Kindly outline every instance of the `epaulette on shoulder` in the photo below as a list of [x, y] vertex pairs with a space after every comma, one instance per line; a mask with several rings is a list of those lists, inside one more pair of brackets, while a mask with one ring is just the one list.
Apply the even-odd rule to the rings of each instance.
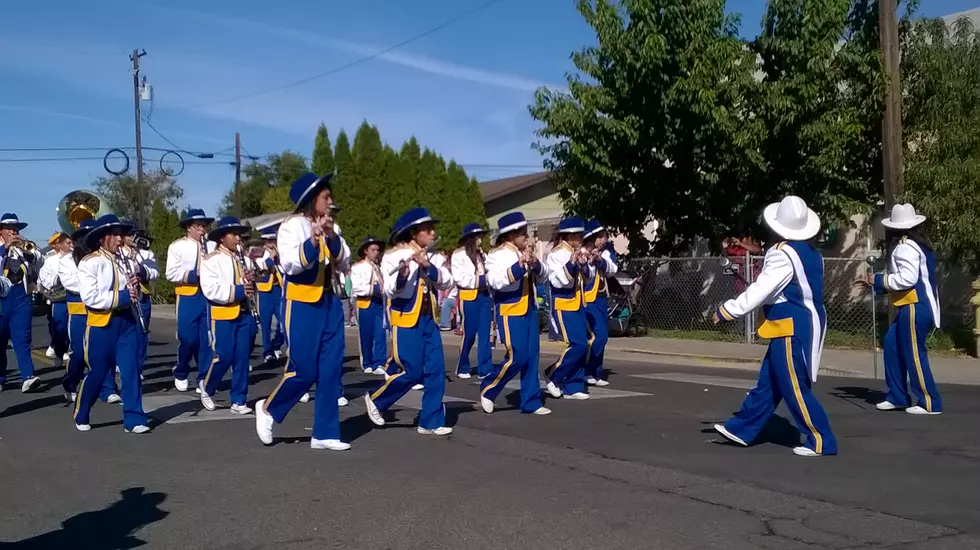
[[94, 257], [97, 256], [101, 255], [100, 251], [95, 251], [89, 253], [83, 257], [81, 261], [84, 261]]
[[216, 249], [215, 250], [209, 253], [205, 256], [205, 259], [209, 259], [217, 255], [222, 254], [221, 250]]

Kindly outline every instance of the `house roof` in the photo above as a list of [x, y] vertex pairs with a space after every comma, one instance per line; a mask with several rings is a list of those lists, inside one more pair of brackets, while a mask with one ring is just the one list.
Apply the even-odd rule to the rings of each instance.
[[279, 224], [292, 213], [290, 212], [280, 212], [276, 213], [266, 214], [245, 219], [241, 221], [250, 225], [256, 230], [260, 230]]
[[949, 25], [964, 17], [969, 19], [976, 26], [980, 26], [980, 8], [975, 8], [941, 17]]
[[531, 187], [539, 183], [549, 180], [551, 177], [551, 172], [546, 171], [537, 173], [489, 181], [480, 184], [480, 189], [485, 203], [511, 194]]

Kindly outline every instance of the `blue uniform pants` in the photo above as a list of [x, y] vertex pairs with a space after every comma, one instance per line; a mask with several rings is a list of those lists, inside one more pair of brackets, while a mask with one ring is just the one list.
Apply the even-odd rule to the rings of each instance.
[[358, 329], [360, 348], [361, 365], [362, 369], [373, 369], [381, 367], [385, 364], [387, 352], [386, 337], [384, 326], [384, 307], [379, 301], [371, 301], [366, 308], [358, 308]]
[[888, 391], [887, 400], [895, 406], [905, 408], [910, 406], [909, 385], [915, 397], [917, 405], [931, 412], [942, 412], [942, 401], [931, 370], [926, 345], [927, 337], [934, 325], [931, 308], [925, 302], [899, 307], [895, 319], [886, 334], [883, 347], [885, 374]]
[[585, 376], [603, 380], [606, 376], [604, 368], [604, 351], [608, 341], [608, 298], [600, 294], [595, 301], [586, 304], [585, 314], [593, 337], [585, 369]]
[[588, 361], [591, 336], [584, 309], [576, 311], [560, 311], [553, 307], [551, 313], [553, 322], [566, 346], [557, 362], [548, 368], [549, 379], [567, 394], [583, 393], [587, 391], [584, 377], [586, 361]]
[[838, 454], [837, 443], [824, 410], [811, 390], [809, 370], [800, 340], [795, 337], [784, 337], [771, 340], [761, 368], [757, 385], [750, 391], [738, 413], [724, 424], [729, 432], [748, 444], [756, 438], [783, 399], [797, 426], [805, 437], [805, 446], [819, 454], [828, 455]]
[[254, 337], [253, 328], [255, 324], [251, 316], [243, 312], [236, 320], [212, 320], [213, 343], [212, 350], [212, 362], [204, 381], [205, 392], [209, 396], [214, 396], [229, 367], [232, 371], [230, 395], [232, 405], [245, 405], [247, 399], [249, 356]]
[[494, 401], [511, 379], [519, 373], [521, 377], [520, 408], [523, 413], [532, 413], [543, 406], [538, 370], [540, 346], [540, 333], [537, 310], [531, 309], [524, 315], [503, 317], [498, 314], [496, 318], [499, 336], [505, 347], [504, 361], [498, 365], [493, 365], [490, 374], [481, 381], [481, 396]]
[[[80, 382], [85, 374], [87, 366], [85, 355], [85, 337], [87, 322], [87, 314], [70, 314], [68, 323], [69, 327], [69, 336], [70, 354], [62, 384], [64, 391], [70, 393], [76, 393]], [[114, 368], [109, 376], [105, 376], [98, 398], [105, 402], [109, 396], [118, 393], [115, 380], [115, 373]]]
[[402, 370], [389, 378], [370, 396], [380, 413], [388, 410], [416, 384], [423, 383], [422, 407], [417, 418], [418, 427], [429, 430], [445, 426], [445, 409], [443, 402], [445, 387], [445, 362], [440, 331], [432, 315], [424, 313], [419, 316], [417, 325], [411, 328], [393, 327], [393, 362]]
[[174, 377], [179, 380], [186, 380], [191, 370], [190, 361], [196, 358], [198, 374], [198, 381], [203, 381], [210, 365], [210, 348], [208, 310], [208, 305], [202, 292], [198, 291], [194, 296], [177, 296], [176, 312], [177, 318], [178, 360], [174, 373]]
[[2, 313], [0, 317], [0, 350], [4, 351], [0, 354], [0, 384], [6, 383], [7, 359], [6, 347], [11, 342], [16, 359], [22, 382], [35, 375], [35, 370], [31, 352], [31, 327], [33, 315], [33, 301], [31, 295], [27, 294], [23, 285], [13, 285], [6, 296], [0, 300], [0, 309]]
[[51, 305], [51, 316], [49, 324], [49, 330], [51, 338], [50, 346], [53, 348], [56, 358], [61, 359], [64, 354], [68, 352], [69, 342], [68, 311], [67, 302], [53, 302]]
[[492, 358], [490, 346], [490, 335], [493, 311], [490, 296], [483, 292], [479, 292], [475, 300], [469, 301], [461, 301], [462, 322], [463, 334], [459, 359], [456, 372], [460, 374], [469, 374], [471, 369], [469, 357], [474, 341], [477, 345], [477, 372], [480, 377], [487, 377], [493, 369]]
[[84, 353], [90, 370], [81, 383], [75, 405], [74, 414], [75, 424], [90, 424], [90, 411], [97, 399], [106, 379], [112, 377], [116, 366], [120, 369], [122, 391], [124, 428], [130, 430], [139, 425], [146, 425], [148, 420], [142, 406], [142, 384], [140, 380], [138, 363], [140, 350], [141, 335], [138, 323], [130, 310], [115, 310], [106, 327], [86, 327]]
[[317, 387], [314, 403], [314, 420], [312, 437], [319, 440], [340, 439], [338, 403], [345, 336], [343, 326], [344, 314], [339, 300], [330, 293], [326, 293], [318, 303], [304, 303], [292, 300], [286, 301], [284, 318], [285, 322], [287, 353], [289, 360], [286, 371], [275, 389], [266, 400], [265, 410], [280, 424], [303, 395], [316, 383]]
[[[270, 292], [258, 292], [258, 302], [263, 350], [263, 356], [271, 356], [282, 347], [284, 338], [282, 310], [282, 287], [274, 284]], [[276, 321], [276, 329], [273, 335], [272, 322], [274, 317]]]

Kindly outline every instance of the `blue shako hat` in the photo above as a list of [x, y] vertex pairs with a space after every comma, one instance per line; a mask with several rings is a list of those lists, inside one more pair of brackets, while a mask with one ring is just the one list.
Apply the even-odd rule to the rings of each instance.
[[557, 227], [557, 232], [566, 234], [573, 233], [585, 233], [585, 225], [582, 219], [577, 217], [561, 219]]
[[262, 229], [260, 233], [260, 238], [265, 239], [277, 239], [277, 232], [280, 224], [276, 224], [276, 225]]
[[95, 227], [96, 223], [94, 219], [86, 219], [81, 222], [78, 228], [70, 235], [71, 241], [78, 241], [81, 239]]
[[416, 207], [409, 210], [400, 216], [393, 225], [390, 240], [393, 243], [403, 235], [407, 231], [416, 226], [426, 223], [439, 223], [440, 220], [433, 218], [427, 209], [422, 207]]
[[497, 224], [498, 233], [500, 235], [526, 227], [528, 224], [523, 212], [513, 212], [504, 215], [499, 218]]
[[584, 233], [583, 238], [587, 239], [605, 230], [604, 226], [597, 220], [590, 220], [585, 223], [585, 229]]
[[84, 237], [86, 246], [90, 250], [97, 250], [101, 247], [99, 243], [105, 234], [114, 229], [125, 231], [129, 229], [130, 226], [122, 221], [114, 214], [107, 214], [95, 220], [93, 226]]
[[22, 230], [28, 226], [28, 223], [20, 221], [16, 213], [4, 213], [0, 219], [0, 226], [12, 226], [17, 228], [18, 230]]
[[318, 176], [312, 172], [307, 172], [299, 177], [290, 187], [289, 196], [290, 201], [295, 205], [294, 211], [298, 211], [308, 203], [316, 194], [319, 190], [330, 187], [330, 182], [334, 175], [332, 172], [323, 176]]
[[237, 217], [231, 216], [224, 216], [217, 221], [216, 227], [209, 232], [207, 236], [208, 240], [218, 242], [222, 236], [229, 232], [245, 233], [251, 230], [250, 226], [242, 224]]
[[364, 252], [366, 248], [372, 244], [378, 244], [383, 250], [385, 245], [384, 241], [374, 236], [367, 236], [362, 242], [357, 250], [357, 254], [362, 257], [365, 255]]
[[461, 242], [471, 236], [475, 235], [479, 235], [487, 233], [487, 229], [479, 223], [470, 223], [465, 226], [462, 230], [461, 235], [459, 241]]
[[190, 208], [186, 213], [183, 219], [180, 220], [179, 225], [181, 228], [185, 228], [192, 223], [204, 223], [205, 225], [209, 225], [214, 222], [214, 218], [208, 217], [202, 209]]

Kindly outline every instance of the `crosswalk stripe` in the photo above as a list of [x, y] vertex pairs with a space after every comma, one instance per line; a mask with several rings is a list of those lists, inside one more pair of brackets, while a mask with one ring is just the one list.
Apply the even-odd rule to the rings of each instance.
[[199, 399], [188, 395], [173, 394], [169, 395], [143, 395], [143, 410], [151, 417], [160, 422], [167, 424], [176, 424], [213, 421], [250, 419], [254, 421], [254, 415], [241, 415], [233, 413], [226, 407], [213, 411], [209, 411], [203, 408]]
[[650, 374], [635, 374], [630, 376], [634, 378], [648, 379], [687, 383], [705, 385], [725, 387], [748, 390], [755, 387], [755, 381], [737, 378], [731, 378], [716, 376], [679, 373], [652, 373]]

